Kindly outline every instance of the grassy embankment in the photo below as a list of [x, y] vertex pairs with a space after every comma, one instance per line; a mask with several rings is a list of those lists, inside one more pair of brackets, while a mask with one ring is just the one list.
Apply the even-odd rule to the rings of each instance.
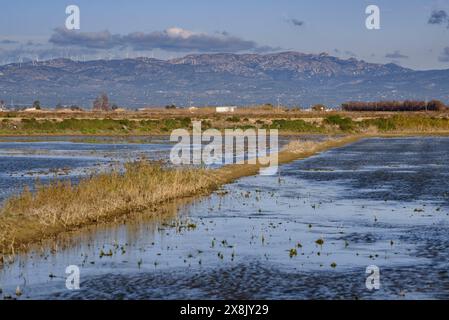
[[180, 116], [172, 117], [168, 114], [159, 119], [138, 119], [124, 118], [120, 119], [104, 118], [63, 118], [59, 119], [51, 118], [3, 118], [0, 122], [0, 135], [147, 135], [170, 134], [172, 130], [180, 128], [190, 128], [193, 120], [201, 120], [203, 129], [213, 128], [220, 129], [231, 129], [272, 128], [279, 129], [281, 134], [305, 134], [309, 133], [328, 134], [351, 133], [434, 133], [449, 132], [449, 118], [448, 114], [430, 113], [385, 114], [381, 113], [354, 113], [334, 112], [329, 114], [325, 113], [311, 115], [297, 114], [286, 114], [258, 115], [200, 115]]
[[[45, 186], [37, 186], [36, 192], [25, 191], [21, 194], [8, 200], [0, 211], [0, 256], [13, 254], [18, 251], [26, 250], [29, 244], [53, 237], [64, 232], [78, 229], [82, 227], [125, 217], [135, 212], [147, 211], [156, 214], [176, 199], [209, 194], [223, 185], [242, 177], [256, 174], [261, 165], [240, 164], [228, 165], [218, 169], [178, 169], [162, 167], [161, 165], [143, 161], [128, 164], [124, 173], [114, 172], [83, 179], [77, 186], [66, 182], [58, 182]], [[322, 142], [293, 143], [279, 153], [279, 163], [285, 163], [358, 140], [361, 137], [356, 135]]]

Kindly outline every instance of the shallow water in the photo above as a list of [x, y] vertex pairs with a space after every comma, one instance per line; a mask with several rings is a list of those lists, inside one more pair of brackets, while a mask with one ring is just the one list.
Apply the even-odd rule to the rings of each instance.
[[[127, 137], [93, 136], [76, 137], [64, 136], [34, 136], [32, 137], [0, 137], [0, 203], [10, 196], [19, 192], [26, 186], [33, 190], [37, 179], [41, 183], [45, 184], [56, 179], [60, 180], [68, 179], [76, 183], [80, 178], [97, 173], [108, 171], [112, 169], [120, 169], [123, 163], [141, 158], [168, 161], [171, 148], [175, 145], [170, 140], [170, 136], [133, 136]], [[299, 138], [287, 136], [279, 137], [279, 146], [283, 146], [293, 139]], [[303, 140], [323, 140], [324, 136], [311, 135], [302, 137]], [[251, 156], [246, 147], [244, 157]], [[237, 162], [243, 158], [236, 158]], [[199, 148], [195, 144], [193, 148]]]
[[150, 159], [157, 159], [166, 158], [171, 146], [168, 140], [159, 139], [155, 140], [150, 140], [145, 143], [116, 142], [105, 137], [96, 137], [97, 141], [108, 143], [84, 142], [71, 141], [74, 138], [60, 137], [4, 138], [0, 142], [0, 202], [21, 190], [26, 186], [32, 189], [38, 178], [42, 184], [55, 179], [70, 179], [75, 182], [84, 176], [108, 170], [124, 162], [145, 156]]
[[[303, 160], [282, 166], [280, 176], [256, 176], [241, 179], [209, 197], [176, 205], [165, 218], [150, 222], [144, 217], [111, 226], [94, 227], [71, 236], [73, 243], [55, 250], [43, 248], [22, 256], [0, 272], [0, 285], [4, 295], [14, 295], [15, 287], [20, 286], [23, 292], [22, 298], [82, 299], [86, 298], [187, 299], [191, 298], [218, 299], [307, 299], [312, 298], [353, 299], [449, 298], [449, 241], [448, 206], [449, 138], [368, 139]], [[65, 288], [65, 270], [68, 265], [77, 265], [81, 272], [81, 290], [70, 291]], [[380, 268], [380, 290], [369, 291], [365, 285], [366, 267], [374, 264]], [[323, 240], [322, 244], [315, 243], [319, 239]], [[290, 253], [295, 247], [296, 255]]]

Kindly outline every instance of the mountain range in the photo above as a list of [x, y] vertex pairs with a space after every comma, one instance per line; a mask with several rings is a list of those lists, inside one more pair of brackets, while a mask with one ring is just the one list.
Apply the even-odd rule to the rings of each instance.
[[352, 58], [342, 59], [326, 54], [307, 54], [296, 52], [283, 52], [270, 54], [197, 54], [169, 60], [146, 58], [110, 60], [75, 61], [67, 59], [57, 59], [45, 61], [31, 61], [0, 66], [0, 99], [16, 105], [30, 105], [35, 100], [39, 100], [43, 106], [53, 107], [57, 104], [90, 107], [95, 97], [104, 92], [108, 94], [111, 101], [121, 106], [131, 108], [172, 104], [181, 106], [198, 105], [245, 105], [267, 103], [306, 107], [312, 104], [321, 103], [334, 107], [346, 101], [404, 100], [409, 99], [418, 100], [439, 99], [446, 103], [449, 103], [449, 70], [416, 71], [393, 64], [375, 64]]

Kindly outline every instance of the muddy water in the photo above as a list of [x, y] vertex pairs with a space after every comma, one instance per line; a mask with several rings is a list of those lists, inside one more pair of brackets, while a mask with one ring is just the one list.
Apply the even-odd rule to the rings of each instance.
[[[5, 296], [13, 296], [18, 285], [24, 293], [20, 298], [55, 299], [187, 299], [191, 298], [218, 299], [307, 299], [312, 298], [359, 299], [449, 298], [449, 179], [449, 138], [368, 139], [282, 166], [280, 176], [256, 176], [241, 179], [209, 197], [179, 205], [163, 218], [150, 222], [144, 217], [118, 225], [93, 228], [72, 236], [72, 244], [62, 248], [61, 242], [55, 250], [44, 247], [21, 257], [9, 265], [5, 265], [0, 273], [0, 286]], [[65, 269], [70, 264], [80, 268], [81, 289], [73, 291], [67, 290]], [[380, 268], [380, 289], [371, 291], [366, 288], [366, 268], [372, 264]]]

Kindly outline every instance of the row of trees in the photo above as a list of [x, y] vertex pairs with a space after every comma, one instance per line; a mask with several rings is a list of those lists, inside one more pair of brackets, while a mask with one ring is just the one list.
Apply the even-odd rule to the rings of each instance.
[[[343, 103], [341, 106], [342, 110], [347, 111], [383, 111], [387, 112], [390, 111], [394, 112], [403, 111], [444, 111], [449, 110], [449, 107], [439, 100], [423, 101], [409, 100], [401, 101], [391, 100], [393, 101], [361, 102], [354, 101]], [[106, 93], [100, 95], [93, 101], [92, 110], [99, 112], [108, 112], [120, 108], [114, 104], [111, 107], [109, 98]], [[327, 107], [322, 104], [317, 104], [310, 108], [314, 111], [326, 111]], [[41, 104], [39, 100], [33, 101], [33, 107], [37, 110], [41, 110]], [[270, 104], [265, 104], [260, 108], [266, 110], [273, 110], [274, 106]], [[176, 105], [171, 104], [164, 107], [167, 109], [177, 109]], [[77, 106], [68, 107], [74, 111], [78, 111], [83, 110]], [[0, 109], [5, 109], [5, 102], [0, 99]], [[68, 108], [59, 104], [58, 104], [55, 109]]]
[[409, 111], [444, 111], [449, 108], [442, 102], [438, 100], [432, 100], [428, 102], [424, 101], [417, 101], [407, 100], [405, 101], [389, 101], [367, 102], [348, 102], [342, 104], [342, 110], [347, 111]]

